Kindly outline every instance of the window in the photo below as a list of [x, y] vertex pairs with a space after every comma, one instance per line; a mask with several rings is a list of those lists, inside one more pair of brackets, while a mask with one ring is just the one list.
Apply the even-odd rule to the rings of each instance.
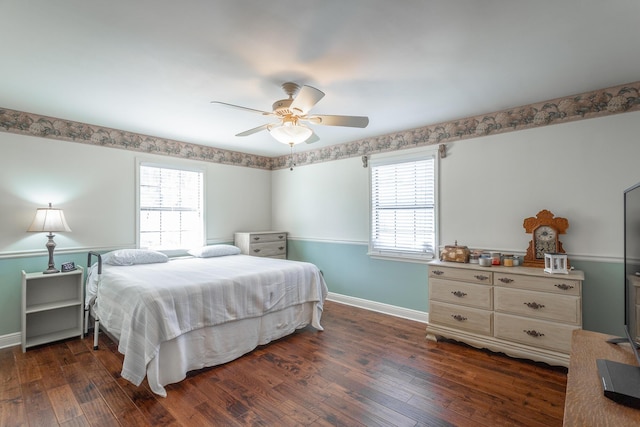
[[370, 164], [370, 205], [371, 209], [369, 254], [373, 256], [428, 259], [436, 257], [436, 201], [437, 179], [437, 149], [422, 149], [411, 153], [384, 155], [372, 158]]
[[159, 250], [186, 249], [202, 245], [204, 240], [203, 189], [203, 171], [187, 170], [141, 163], [139, 167], [139, 191], [138, 195], [139, 209], [139, 247]]

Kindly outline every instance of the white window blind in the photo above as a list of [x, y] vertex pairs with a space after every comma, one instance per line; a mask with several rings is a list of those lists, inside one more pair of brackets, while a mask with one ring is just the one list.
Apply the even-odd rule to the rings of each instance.
[[435, 257], [436, 237], [436, 159], [434, 154], [424, 155], [412, 159], [390, 160], [378, 164], [372, 161], [371, 166], [371, 221], [370, 254], [374, 255], [431, 258]]
[[139, 247], [144, 248], [163, 250], [192, 248], [203, 244], [204, 231], [203, 200], [203, 173], [199, 171], [176, 169], [145, 164], [141, 164], [139, 170]]

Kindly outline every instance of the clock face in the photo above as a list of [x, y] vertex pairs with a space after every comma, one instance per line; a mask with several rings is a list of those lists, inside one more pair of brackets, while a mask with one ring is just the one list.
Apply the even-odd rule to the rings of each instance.
[[536, 258], [543, 259], [545, 253], [553, 253], [557, 252], [557, 234], [556, 230], [552, 227], [548, 226], [540, 226], [534, 231], [535, 253]]

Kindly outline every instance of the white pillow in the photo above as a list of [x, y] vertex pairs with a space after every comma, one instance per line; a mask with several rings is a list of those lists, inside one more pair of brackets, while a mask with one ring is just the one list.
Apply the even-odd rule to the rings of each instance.
[[106, 264], [120, 266], [126, 266], [139, 264], [162, 263], [168, 262], [168, 256], [160, 252], [142, 249], [121, 249], [119, 250], [112, 251], [102, 255], [102, 262]]
[[231, 255], [235, 255], [241, 252], [240, 248], [233, 245], [221, 244], [211, 245], [192, 249], [187, 252], [194, 257], [208, 258], [206, 257], [214, 257]]

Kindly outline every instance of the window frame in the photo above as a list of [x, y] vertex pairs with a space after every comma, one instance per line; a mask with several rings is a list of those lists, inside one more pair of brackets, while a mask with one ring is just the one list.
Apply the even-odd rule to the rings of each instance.
[[[135, 236], [137, 248], [156, 250], [171, 256], [185, 255], [186, 251], [194, 247], [204, 245], [206, 240], [206, 170], [192, 165], [187, 165], [180, 162], [160, 162], [141, 159], [137, 159], [136, 164], [135, 189], [136, 200], [135, 207], [136, 211]], [[201, 214], [201, 235], [198, 243], [195, 243], [189, 247], [169, 248], [153, 248], [141, 247], [141, 168], [146, 166], [163, 169], [169, 169], [190, 172], [196, 172], [201, 174], [201, 192], [200, 196]]]
[[[439, 153], [438, 146], [430, 146], [378, 154], [371, 156], [369, 160], [369, 203], [368, 220], [369, 218], [368, 256], [372, 258], [411, 262], [419, 262], [426, 263], [438, 258], [439, 254]], [[421, 255], [417, 252], [411, 251], [387, 251], [374, 248], [373, 235], [374, 237], [373, 198], [373, 171], [376, 166], [395, 164], [423, 160], [433, 158], [434, 162], [433, 190], [434, 194], [434, 232], [434, 242], [433, 255], [429, 254]]]

